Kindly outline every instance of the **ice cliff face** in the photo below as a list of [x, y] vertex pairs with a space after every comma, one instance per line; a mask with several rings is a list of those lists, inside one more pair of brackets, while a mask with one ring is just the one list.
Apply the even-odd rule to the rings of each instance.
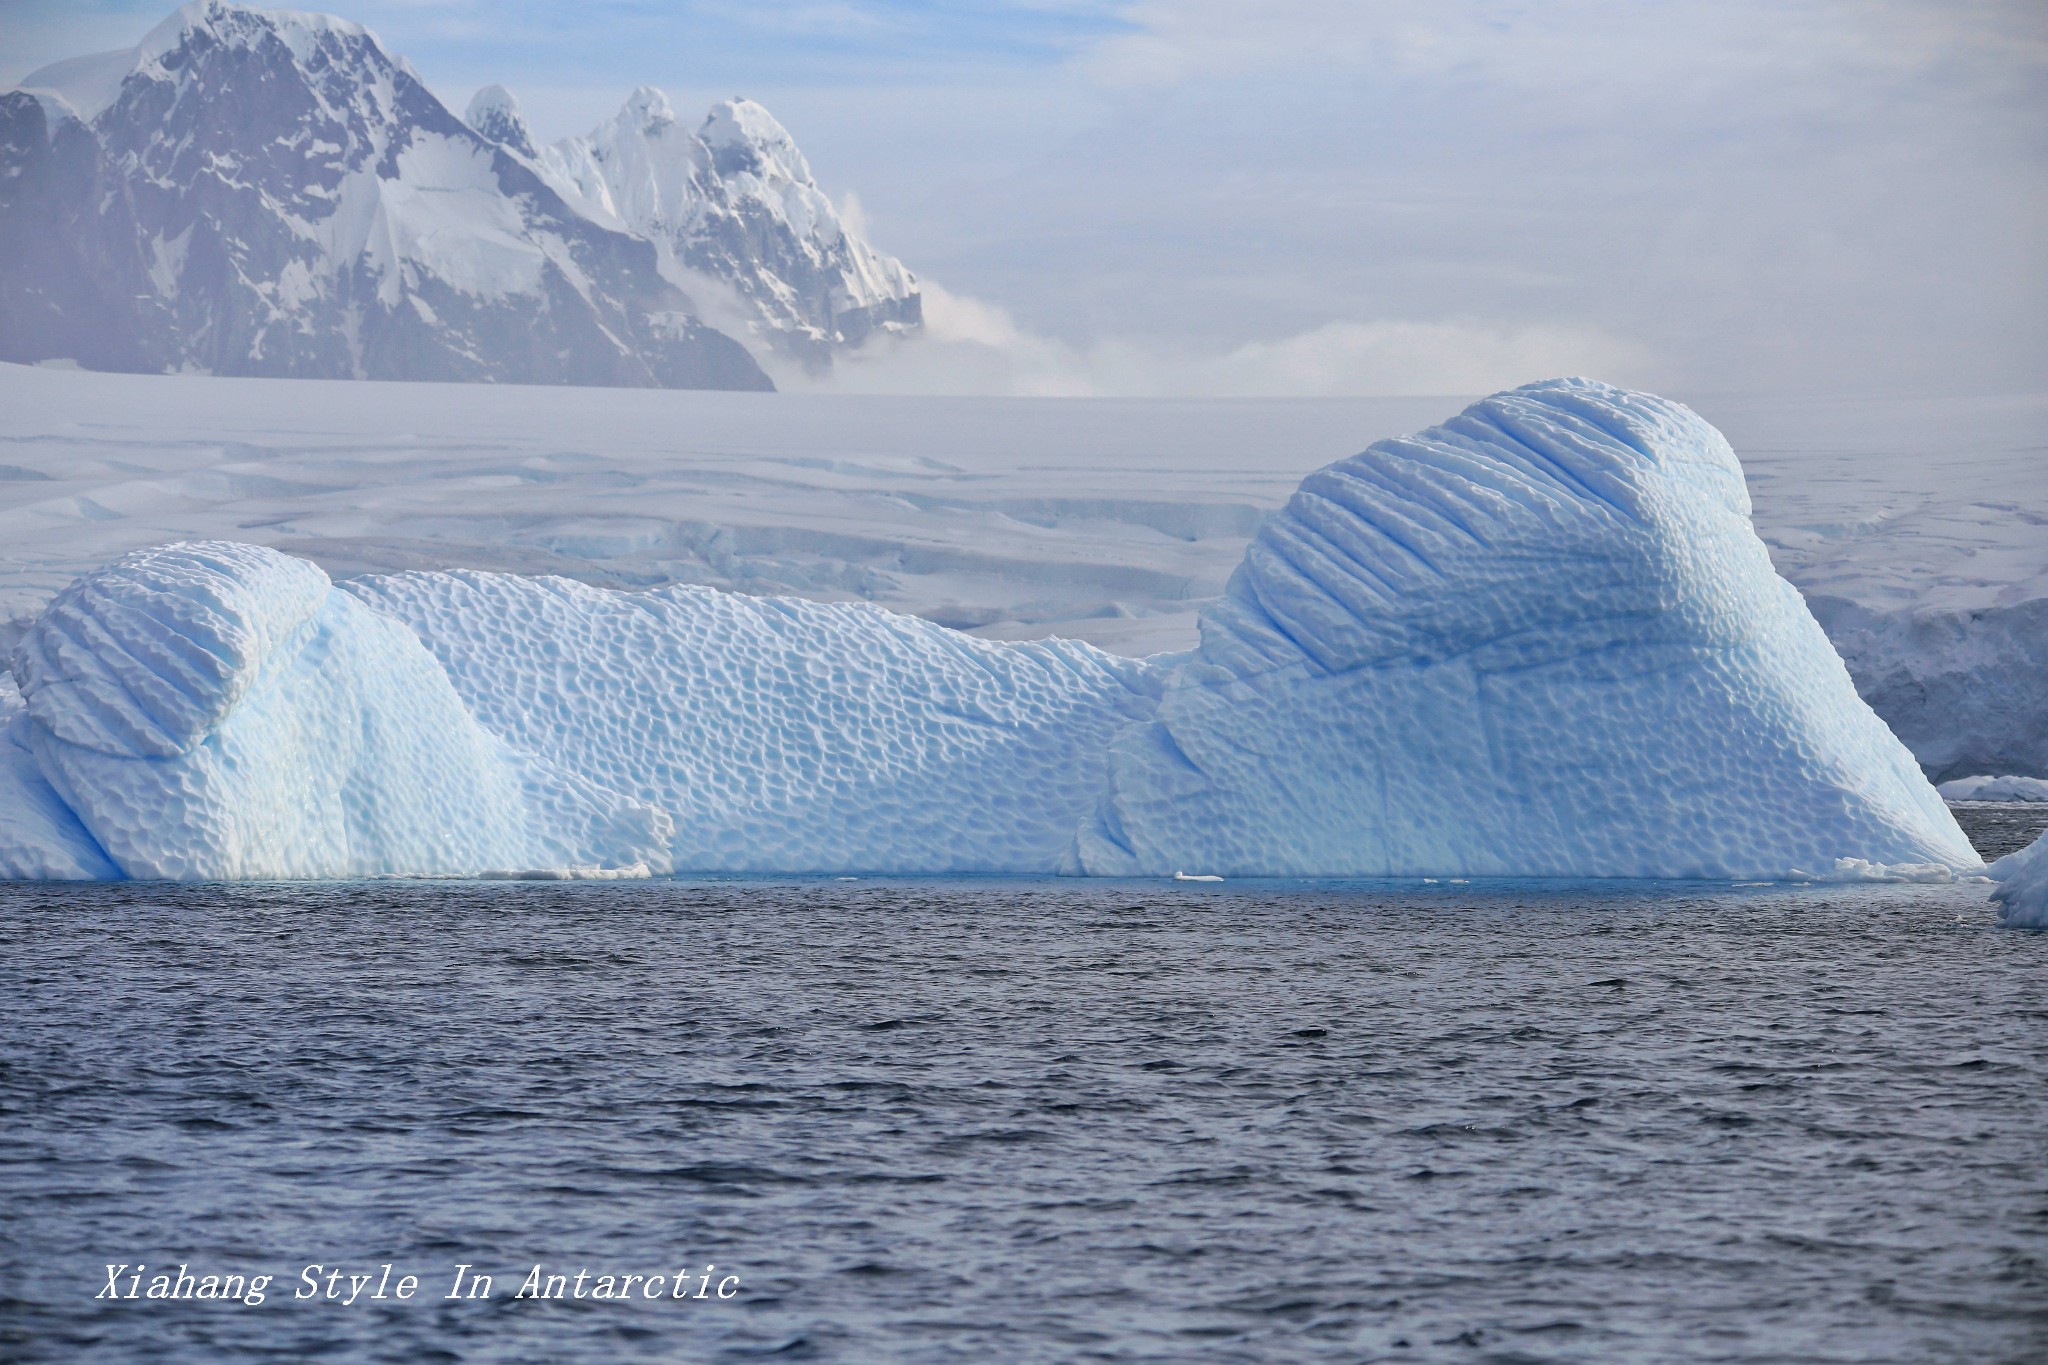
[[[307, 377], [354, 377], [727, 388], [771, 387], [745, 346], [708, 324], [680, 281], [716, 279], [753, 301], [760, 332], [818, 356], [879, 326], [916, 325], [916, 294], [907, 274], [845, 233], [785, 135], [763, 113], [717, 145], [683, 134], [706, 162], [702, 200], [635, 198], [623, 162], [590, 153], [597, 179], [566, 177], [545, 164], [503, 90], [484, 91], [464, 123], [364, 28], [338, 19], [198, 0], [162, 23], [136, 50], [58, 64], [0, 97], [0, 360], [74, 359], [89, 368]], [[640, 167], [656, 180], [671, 173], [666, 142], [642, 137]]]
[[[535, 153], [526, 150], [592, 218], [617, 223], [655, 243], [668, 276], [686, 286], [706, 276], [733, 289], [744, 304], [752, 334], [801, 360], [822, 365], [837, 349], [858, 344], [877, 332], [907, 332], [921, 325], [921, 303], [915, 279], [897, 260], [879, 254], [845, 224], [786, 130], [761, 106], [745, 99], [721, 102], [694, 131], [677, 118], [664, 92], [646, 86], [634, 91], [615, 118], [583, 137], [565, 139]], [[509, 147], [532, 146], [511, 98], [494, 87], [471, 106], [471, 126]]]
[[1979, 860], [1904, 748], [1857, 697], [1839, 660], [1753, 533], [1740, 467], [1717, 432], [1677, 404], [1576, 379], [1497, 394], [1441, 427], [1376, 446], [1313, 475], [1256, 539], [1192, 655], [1130, 662], [1072, 642], [999, 645], [870, 607], [736, 597], [697, 587], [622, 595], [562, 581], [475, 574], [407, 574], [332, 585], [316, 568], [273, 551], [208, 542], [139, 552], [79, 581], [23, 634], [12, 664], [24, 701], [3, 729], [13, 750], [0, 779], [0, 870], [14, 876], [319, 876], [562, 867], [783, 871], [957, 871], [1344, 876], [1482, 875], [1775, 878], [1829, 870], [1840, 859], [1974, 869]]

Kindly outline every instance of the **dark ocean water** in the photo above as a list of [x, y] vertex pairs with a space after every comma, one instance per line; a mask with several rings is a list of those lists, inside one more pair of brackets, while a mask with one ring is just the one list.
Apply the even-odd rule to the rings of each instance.
[[2048, 804], [1972, 802], [1955, 805], [1951, 809], [1981, 857], [1991, 860], [2026, 847], [2048, 829]]
[[[819, 881], [0, 888], [0, 1359], [55, 1360], [1582, 1361], [2042, 1361], [2048, 1347], [2048, 935], [1998, 929], [1982, 888]], [[536, 1262], [545, 1274], [726, 1275], [731, 1298], [549, 1301], [513, 1297]], [[108, 1263], [275, 1276], [264, 1303], [99, 1299]], [[305, 1265], [379, 1271], [421, 1278], [413, 1301], [293, 1299]], [[490, 1299], [444, 1299], [460, 1263], [494, 1276]]]

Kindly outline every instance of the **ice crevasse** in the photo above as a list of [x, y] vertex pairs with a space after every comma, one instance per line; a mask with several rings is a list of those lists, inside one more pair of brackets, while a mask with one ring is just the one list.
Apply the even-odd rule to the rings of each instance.
[[74, 583], [23, 635], [10, 663], [19, 694], [0, 691], [0, 875], [15, 878], [255, 879], [518, 872], [820, 871], [1329, 876], [1804, 877], [1848, 861], [1974, 871], [1980, 861], [1906, 750], [1856, 695], [1841, 661], [1752, 531], [1741, 467], [1721, 434], [1680, 404], [1570, 378], [1495, 394], [1440, 426], [1375, 446], [1313, 474], [1258, 533], [1191, 653], [1130, 661], [1075, 642], [995, 643], [869, 606], [738, 596], [692, 586], [623, 594], [567, 581], [475, 573], [410, 573], [333, 582], [314, 565], [262, 548], [211, 541], [140, 550]]

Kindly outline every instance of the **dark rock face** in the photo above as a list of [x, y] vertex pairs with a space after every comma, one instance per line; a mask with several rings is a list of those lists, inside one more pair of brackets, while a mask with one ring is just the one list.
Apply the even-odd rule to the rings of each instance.
[[151, 292], [129, 201], [113, 182], [97, 140], [85, 126], [27, 93], [0, 93], [0, 360], [23, 362], [63, 356], [95, 369], [152, 370], [163, 368], [171, 350], [157, 342], [169, 320]]
[[651, 243], [588, 220], [518, 158], [471, 130], [366, 32], [349, 24], [244, 9], [216, 2], [190, 8], [146, 41], [113, 102], [86, 124], [32, 93], [0, 95], [0, 358], [24, 362], [65, 356], [91, 368], [148, 371], [195, 369], [228, 375], [445, 380], [761, 389], [773, 387], [743, 346], [697, 319], [689, 299], [661, 275]]

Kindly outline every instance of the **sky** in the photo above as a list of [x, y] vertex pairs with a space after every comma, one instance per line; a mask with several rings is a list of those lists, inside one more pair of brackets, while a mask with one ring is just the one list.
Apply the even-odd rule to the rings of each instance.
[[[903, 392], [1257, 395], [1464, 394], [1566, 372], [1676, 392], [1982, 393], [2040, 389], [2048, 372], [2048, 4], [2032, 0], [957, 0], [918, 4], [879, 0], [337, 0], [336, 11], [369, 25], [459, 111], [479, 85], [505, 83], [543, 139], [588, 131], [641, 83], [664, 87], [680, 112], [737, 94], [760, 100], [790, 128], [826, 189], [924, 281], [929, 328], [918, 342], [871, 346], [825, 381], [835, 388]], [[132, 44], [172, 7], [115, 0], [0, 0], [0, 84], [55, 59]]]

